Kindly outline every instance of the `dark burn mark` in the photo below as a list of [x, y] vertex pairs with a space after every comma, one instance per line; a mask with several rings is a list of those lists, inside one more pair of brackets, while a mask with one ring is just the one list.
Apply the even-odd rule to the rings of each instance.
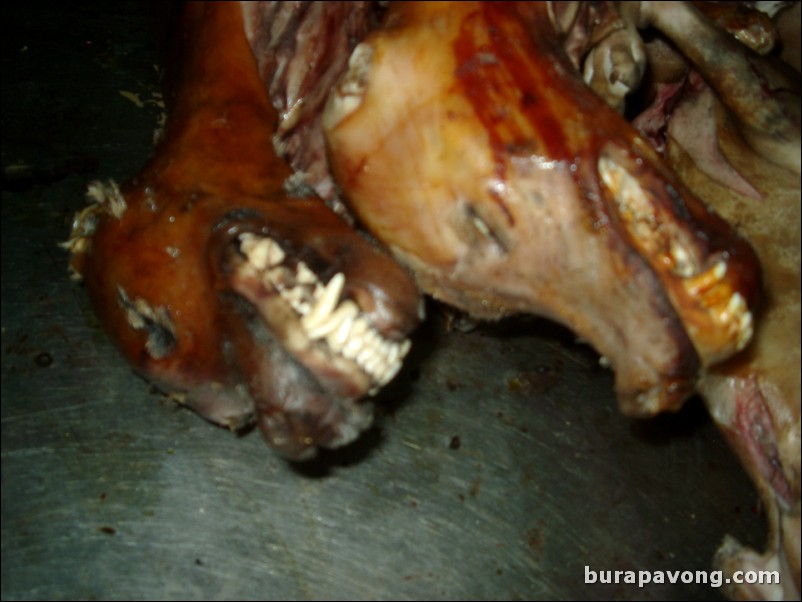
[[174, 352], [177, 342], [174, 326], [165, 307], [152, 308], [148, 303], [141, 299], [132, 300], [122, 288], [120, 287], [118, 301], [120, 306], [126, 314], [128, 323], [133, 330], [143, 330], [147, 335], [147, 340], [145, 344], [145, 351], [154, 359], [162, 359]]

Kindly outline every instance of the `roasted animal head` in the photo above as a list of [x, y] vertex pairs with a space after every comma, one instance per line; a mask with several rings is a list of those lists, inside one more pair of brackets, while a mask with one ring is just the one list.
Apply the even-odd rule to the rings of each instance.
[[89, 192], [93, 203], [77, 217], [71, 242], [73, 269], [83, 277], [99, 320], [132, 364], [147, 377], [212, 421], [237, 429], [255, 418], [264, 436], [274, 448], [295, 460], [311, 456], [317, 447], [336, 447], [350, 442], [370, 424], [371, 410], [358, 400], [385, 385], [398, 370], [409, 346], [406, 336], [419, 320], [419, 295], [411, 279], [391, 258], [354, 230], [316, 198], [291, 198], [283, 186], [291, 171], [275, 154], [272, 139], [277, 121], [245, 37], [239, 5], [187, 5], [176, 40], [168, 123], [149, 163], [124, 185], [94, 183]]
[[701, 369], [742, 349], [752, 336], [752, 315], [760, 286], [759, 268], [752, 248], [723, 221], [690, 194], [637, 132], [584, 85], [555, 33], [547, 3], [401, 3], [390, 7], [384, 27], [355, 48], [348, 69], [331, 96], [323, 119], [334, 176], [361, 220], [415, 274], [422, 289], [479, 317], [493, 318], [520, 311], [545, 315], [563, 322], [592, 343], [615, 368], [621, 407], [631, 415], [649, 415], [666, 408], [675, 408], [693, 391]]

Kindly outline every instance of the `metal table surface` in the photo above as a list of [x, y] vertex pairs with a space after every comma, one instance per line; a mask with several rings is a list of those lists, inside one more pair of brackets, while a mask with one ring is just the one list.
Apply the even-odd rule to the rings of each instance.
[[159, 80], [148, 19], [140, 3], [4, 4], [2, 15], [2, 599], [451, 599], [455, 598], [720, 599], [721, 593], [710, 585], [670, 584], [649, 586], [585, 584], [585, 570], [707, 570], [725, 531], [760, 547], [766, 534], [755, 491], [696, 399], [677, 415], [636, 422], [617, 413], [610, 373], [598, 366], [598, 356], [558, 326], [539, 320], [513, 321], [468, 332], [446, 331], [441, 311], [433, 306], [403, 373], [377, 399], [385, 414], [358, 444], [297, 467], [272, 455], [256, 432], [237, 437], [166, 401], [125, 365], [98, 327], [81, 286], [68, 280], [65, 252], [60, 248], [89, 179], [131, 176], [147, 157], [160, 108], [153, 103]]

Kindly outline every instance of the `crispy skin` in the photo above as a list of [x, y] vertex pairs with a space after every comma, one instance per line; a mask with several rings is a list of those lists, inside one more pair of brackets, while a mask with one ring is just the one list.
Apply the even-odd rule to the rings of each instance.
[[270, 445], [291, 458], [310, 457], [317, 446], [332, 447], [347, 443], [370, 423], [370, 410], [356, 402], [377, 384], [353, 362], [336, 356], [322, 341], [308, 341], [293, 309], [251, 269], [241, 248], [243, 232], [272, 239], [283, 251], [290, 269], [302, 261], [324, 285], [337, 273], [346, 277], [341, 299], [350, 299], [377, 334], [389, 341], [401, 341], [418, 322], [419, 295], [410, 277], [386, 255], [355, 232], [316, 198], [289, 198], [283, 184], [291, 171], [272, 149], [277, 120], [244, 34], [243, 17], [238, 3], [189, 3], [183, 10], [174, 33], [167, 88], [169, 119], [151, 160], [117, 191], [113, 185], [93, 185], [96, 203], [79, 215], [72, 241], [74, 270], [83, 276], [92, 304], [103, 326], [130, 362], [144, 374], [210, 420], [236, 428], [255, 417]]
[[324, 121], [333, 173], [359, 218], [413, 271], [425, 292], [485, 319], [523, 311], [548, 316], [569, 326], [607, 357], [615, 370], [622, 409], [631, 415], [646, 415], [677, 407], [694, 389], [701, 368], [729, 356], [748, 341], [748, 331], [721, 319], [729, 300], [738, 295], [749, 318], [759, 291], [759, 268], [753, 250], [731, 228], [690, 194], [630, 125], [589, 90], [575, 72], [551, 24], [546, 3], [401, 3], [390, 6], [384, 29], [371, 35], [352, 55], [351, 66], [330, 99]]

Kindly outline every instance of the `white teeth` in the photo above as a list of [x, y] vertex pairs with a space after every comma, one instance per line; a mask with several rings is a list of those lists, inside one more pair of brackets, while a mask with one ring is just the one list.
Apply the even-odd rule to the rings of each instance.
[[358, 355], [361, 350], [362, 350], [363, 340], [352, 335], [352, 337], [346, 344], [341, 351], [342, 355], [348, 359], [355, 359]]
[[348, 317], [342, 321], [342, 322], [337, 329], [330, 334], [327, 338], [327, 341], [331, 347], [337, 349], [342, 347], [347, 341], [352, 327], [354, 323], [354, 317]]
[[365, 362], [364, 367], [366, 371], [372, 374], [382, 371], [382, 360], [380, 356], [374, 355]]
[[352, 338], [362, 338], [366, 334], [370, 327], [367, 321], [363, 319], [355, 321], [351, 329], [351, 333], [350, 334]]
[[386, 359], [388, 364], [392, 364], [398, 360], [401, 350], [401, 345], [391, 345], [387, 351], [387, 355]]
[[378, 386], [380, 387], [385, 385], [393, 379], [401, 369], [402, 365], [403, 364], [399, 361], [390, 364], [387, 370], [382, 376], [379, 381]]
[[305, 299], [305, 291], [300, 287], [294, 287], [296, 288], [287, 289], [286, 294], [282, 296], [289, 301], [292, 306], [298, 313], [303, 314], [307, 313], [309, 311], [310, 305]]
[[314, 284], [318, 282], [317, 276], [312, 272], [304, 262], [299, 262], [297, 269], [297, 273], [296, 277], [298, 282], [301, 284]]
[[329, 316], [335, 308], [345, 283], [345, 277], [341, 272], [332, 277], [318, 298], [316, 304], [309, 313], [302, 318], [302, 324], [307, 331], [312, 331], [320, 326]]
[[374, 354], [374, 348], [364, 347], [359, 353], [356, 358], [357, 363], [361, 365], [365, 365], [372, 358]]
[[314, 340], [322, 338], [338, 329], [346, 320], [351, 320], [359, 314], [359, 307], [352, 300], [344, 300], [337, 308], [327, 319], [314, 328], [307, 328], [307, 336]]
[[714, 267], [692, 278], [687, 278], [684, 283], [687, 291], [692, 295], [696, 295], [709, 290], [714, 286], [721, 282], [725, 276], [727, 271], [727, 263], [723, 260], [719, 260]]
[[727, 269], [727, 265], [725, 261], [721, 260], [714, 266], [713, 273], [715, 278], [719, 280], [723, 279], [726, 274]]
[[271, 239], [267, 238], [261, 238], [248, 234], [243, 234], [240, 237], [242, 251], [247, 255], [249, 260], [256, 268], [261, 270], [278, 265], [284, 260], [285, 254], [279, 245]]
[[410, 341], [396, 342], [386, 339], [376, 331], [365, 316], [361, 315], [359, 306], [351, 299], [339, 300], [345, 287], [345, 275], [339, 272], [324, 286], [315, 273], [303, 262], [298, 262], [295, 270], [283, 264], [285, 254], [279, 245], [271, 239], [243, 233], [240, 237], [240, 249], [247, 257], [250, 265], [262, 272], [262, 279], [265, 285], [273, 289], [297, 312], [307, 344], [316, 341], [324, 342], [332, 353], [355, 363], [359, 368], [370, 376], [372, 383], [369, 394], [373, 395], [399, 372], [403, 359], [410, 347]]
[[409, 351], [411, 347], [411, 342], [408, 340], [404, 340], [400, 345], [400, 353], [401, 357], [404, 357]]
[[684, 248], [679, 244], [671, 244], [670, 248], [670, 252], [674, 261], [674, 272], [679, 276], [685, 278], [692, 276], [694, 272], [694, 266], [691, 257], [685, 248]]

